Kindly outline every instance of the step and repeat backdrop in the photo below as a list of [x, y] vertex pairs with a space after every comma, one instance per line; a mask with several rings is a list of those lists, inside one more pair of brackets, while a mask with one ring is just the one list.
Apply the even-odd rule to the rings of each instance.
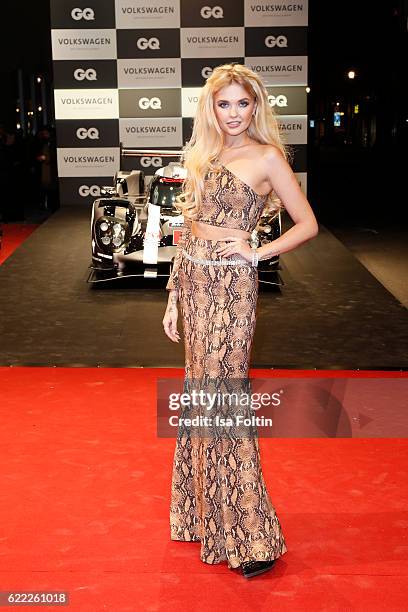
[[292, 167], [302, 188], [306, 194], [307, 94], [307, 35], [308, 13], [307, 0], [292, 2], [281, 0], [271, 2], [252, 0], [150, 0], [51, 0], [51, 26], [58, 167], [60, 182], [61, 205], [90, 203], [99, 193], [100, 186], [112, 184], [113, 176], [118, 169], [142, 169], [147, 174], [153, 174], [157, 168], [171, 160], [157, 155], [120, 159], [120, 146], [152, 149], [181, 148], [189, 138], [201, 88], [215, 66], [233, 61], [243, 63], [260, 75], [268, 90], [270, 103], [278, 113], [280, 125], [295, 153]]

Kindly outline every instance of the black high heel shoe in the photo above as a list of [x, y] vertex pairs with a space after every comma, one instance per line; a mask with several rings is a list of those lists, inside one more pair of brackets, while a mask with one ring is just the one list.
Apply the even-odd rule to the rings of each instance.
[[265, 572], [272, 568], [276, 560], [271, 560], [269, 561], [255, 561], [245, 562], [241, 565], [242, 573], [245, 578], [250, 578]]

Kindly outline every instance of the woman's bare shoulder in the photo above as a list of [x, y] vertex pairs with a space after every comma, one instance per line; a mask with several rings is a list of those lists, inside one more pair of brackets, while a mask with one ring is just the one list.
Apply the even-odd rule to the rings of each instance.
[[259, 162], [267, 164], [274, 160], [278, 157], [282, 157], [282, 154], [280, 150], [276, 145], [272, 144], [262, 144], [255, 141], [251, 148], [251, 152], [253, 156], [253, 158]]
[[278, 157], [282, 157], [282, 155], [281, 151], [278, 146], [277, 146], [273, 144], [260, 144], [259, 147], [260, 147], [259, 151], [260, 155], [264, 161], [269, 162], [267, 161], [272, 161]]

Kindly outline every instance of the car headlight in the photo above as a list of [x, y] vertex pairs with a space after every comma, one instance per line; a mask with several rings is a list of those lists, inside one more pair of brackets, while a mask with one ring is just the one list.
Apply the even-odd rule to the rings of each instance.
[[123, 250], [127, 245], [130, 239], [131, 231], [127, 221], [113, 217], [103, 216], [95, 222], [95, 239], [100, 249], [106, 253], [114, 253]]
[[122, 236], [115, 236], [112, 238], [112, 242], [115, 247], [119, 247], [123, 244], [123, 240]]

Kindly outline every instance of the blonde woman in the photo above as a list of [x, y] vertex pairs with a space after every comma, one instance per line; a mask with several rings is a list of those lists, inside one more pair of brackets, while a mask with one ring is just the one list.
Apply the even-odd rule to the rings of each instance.
[[[171, 275], [166, 287], [169, 291], [168, 303], [163, 320], [164, 331], [173, 342], [180, 342], [177, 326], [179, 303], [182, 316], [185, 347], [185, 381], [200, 381], [205, 388], [208, 380], [227, 381], [247, 381], [256, 319], [258, 288], [257, 262], [290, 251], [318, 234], [318, 225], [310, 205], [301, 190], [288, 162], [288, 148], [281, 139], [275, 114], [268, 102], [268, 94], [262, 82], [254, 72], [241, 64], [227, 64], [215, 68], [202, 89], [191, 138], [185, 149], [186, 180], [183, 193], [177, 204], [185, 219]], [[248, 578], [269, 570], [276, 559], [288, 551], [280, 523], [265, 486], [256, 436], [213, 437], [191, 436], [184, 432], [177, 437], [171, 491], [170, 522], [172, 540], [201, 542], [200, 560], [211, 565], [226, 560], [229, 568], [241, 568], [242, 575]], [[249, 240], [265, 206], [278, 210], [284, 206], [295, 225], [271, 243], [253, 249]]]

